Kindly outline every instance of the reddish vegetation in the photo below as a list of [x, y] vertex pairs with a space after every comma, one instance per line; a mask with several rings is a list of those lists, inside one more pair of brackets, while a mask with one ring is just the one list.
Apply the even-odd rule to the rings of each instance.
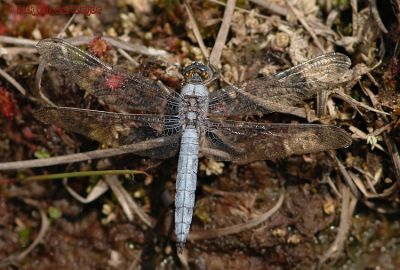
[[8, 28], [4, 23], [0, 23], [0, 35], [4, 35], [8, 32]]
[[109, 48], [107, 43], [106, 42], [101, 36], [96, 36], [98, 37], [93, 38], [91, 42], [88, 45], [89, 51], [96, 56], [100, 58], [103, 57]]
[[0, 112], [3, 117], [8, 119], [9, 120], [10, 120], [15, 116], [17, 109], [16, 105], [11, 93], [8, 91], [7, 91], [5, 87], [0, 86]]
[[107, 87], [111, 89], [112, 90], [116, 90], [114, 89], [120, 88], [123, 82], [123, 76], [117, 74], [113, 74], [107, 78], [105, 83]]

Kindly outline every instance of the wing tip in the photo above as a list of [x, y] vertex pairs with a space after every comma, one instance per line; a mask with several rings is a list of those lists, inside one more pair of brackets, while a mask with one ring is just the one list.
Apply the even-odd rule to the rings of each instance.
[[350, 146], [352, 143], [352, 138], [350, 134], [346, 131], [340, 127], [336, 126], [331, 126], [331, 132], [333, 132], [333, 136], [337, 139], [335, 141], [336, 143], [334, 147], [335, 147], [334, 149], [342, 148], [346, 148]]

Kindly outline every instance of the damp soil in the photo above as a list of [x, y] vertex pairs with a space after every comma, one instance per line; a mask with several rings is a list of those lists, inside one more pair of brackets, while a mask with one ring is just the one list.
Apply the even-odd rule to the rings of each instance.
[[[212, 91], [233, 83], [276, 73], [320, 54], [319, 44], [328, 51], [342, 52], [351, 58], [354, 76], [338, 90], [352, 99], [347, 101], [336, 94], [330, 95], [326, 104], [327, 113], [314, 122], [340, 126], [353, 136], [352, 146], [330, 153], [305, 154], [274, 161], [259, 161], [247, 164], [213, 161], [200, 157], [194, 217], [191, 229], [195, 240], [189, 240], [182, 254], [177, 253], [175, 245], [173, 203], [175, 191], [177, 157], [164, 160], [150, 159], [131, 154], [104, 159], [38, 168], [0, 171], [0, 269], [400, 269], [400, 243], [399, 198], [400, 170], [396, 148], [400, 145], [399, 114], [399, 2], [386, 0], [382, 1], [268, 1], [262, 6], [253, 1], [236, 1], [237, 10], [233, 14], [228, 37], [218, 66], [223, 78], [210, 86]], [[53, 125], [45, 125], [33, 117], [32, 111], [44, 103], [34, 84], [40, 57], [33, 46], [19, 43], [23, 39], [36, 40], [58, 36], [70, 18], [70, 14], [48, 14], [48, 7], [61, 7], [69, 5], [92, 5], [99, 13], [92, 16], [77, 15], [65, 31], [65, 37], [90, 36], [90, 41], [78, 46], [96, 55], [104, 62], [130, 73], [139, 73], [179, 92], [182, 81], [180, 69], [193, 61], [207, 61], [201, 51], [184, 4], [179, 0], [135, 1], [60, 1], [56, 0], [20, 1], [11, 0], [0, 4], [0, 68], [18, 82], [27, 92], [21, 94], [9, 80], [0, 75], [0, 163], [59, 156], [105, 148], [101, 144]], [[116, 193], [111, 189], [89, 202], [78, 201], [68, 190], [62, 179], [52, 180], [26, 180], [30, 176], [81, 171], [97, 171], [105, 168], [145, 171], [148, 175], [118, 175], [122, 187], [151, 219], [152, 226], [146, 225], [136, 213], [129, 219]], [[108, 110], [117, 110], [100, 101], [54, 70], [46, 68], [41, 82], [42, 94], [59, 106]], [[225, 1], [188, 1], [205, 45], [211, 52], [224, 16]], [[118, 49], [105, 41], [104, 36], [111, 36], [133, 44], [166, 51], [165, 57], [128, 51], [132, 59], [125, 58]], [[105, 176], [94, 176], [69, 179], [67, 186], [85, 198]], [[263, 116], [238, 117], [233, 120], [293, 123], [308, 123], [306, 118], [272, 112]], [[259, 218], [276, 206], [282, 195], [284, 201], [273, 214], [259, 225], [247, 229], [246, 222]], [[218, 229], [235, 225], [240, 227], [235, 233], [220, 235]], [[317, 109], [314, 97], [300, 106], [306, 111]], [[43, 12], [32, 16], [27, 8], [29, 4]], [[9, 43], [4, 40], [4, 36], [17, 38]], [[372, 109], [389, 113], [384, 115]]]

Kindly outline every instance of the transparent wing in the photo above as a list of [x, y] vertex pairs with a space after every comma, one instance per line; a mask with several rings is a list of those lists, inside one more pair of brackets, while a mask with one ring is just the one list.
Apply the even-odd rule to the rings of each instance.
[[285, 112], [287, 106], [294, 106], [302, 104], [303, 100], [309, 99], [317, 94], [317, 91], [325, 90], [331, 86], [339, 84], [340, 80], [349, 70], [351, 63], [350, 59], [345, 55], [338, 53], [328, 53], [317, 57], [272, 76], [258, 78], [244, 82], [236, 86], [229, 86], [213, 93], [210, 95], [209, 114], [213, 116], [254, 114], [263, 113], [274, 111], [281, 112]]
[[[138, 142], [149, 142], [149, 150], [135, 153], [139, 155], [156, 158], [167, 158], [175, 155], [179, 147], [181, 128], [178, 117], [167, 115], [163, 116], [144, 114], [127, 114], [107, 112], [74, 108], [62, 107], [47, 107], [34, 111], [34, 116], [46, 124], [53, 124], [66, 130], [78, 133], [100, 142], [100, 143], [114, 147], [121, 145], [132, 144]], [[167, 138], [164, 145], [152, 145], [151, 140], [163, 137]]]
[[211, 121], [209, 120], [205, 122], [205, 131], [202, 141], [201, 150], [204, 155], [215, 159], [240, 162], [249, 162], [259, 160], [274, 159], [283, 158], [295, 154], [301, 154], [317, 152], [345, 147], [351, 144], [351, 136], [341, 129], [335, 126], [327, 125], [305, 124], [254, 123], [248, 122], [226, 121]]
[[180, 95], [173, 91], [169, 93], [155, 82], [139, 75], [129, 75], [115, 71], [109, 66], [103, 63], [97, 58], [75, 47], [71, 44], [61, 39], [52, 38], [43, 40], [37, 43], [37, 48], [43, 60], [53, 66], [67, 77], [84, 89], [105, 101], [108, 105], [117, 106], [122, 109], [133, 109], [140, 110], [152, 113], [164, 113], [173, 114], [177, 112], [179, 103], [181, 99]]

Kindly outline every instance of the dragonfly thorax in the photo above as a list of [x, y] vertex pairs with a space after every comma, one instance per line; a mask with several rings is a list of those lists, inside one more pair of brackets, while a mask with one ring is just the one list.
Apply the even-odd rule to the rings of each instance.
[[181, 94], [183, 97], [183, 101], [182, 106], [180, 112], [181, 118], [184, 122], [186, 126], [191, 126], [198, 127], [198, 120], [203, 119], [206, 117], [208, 110], [208, 95], [209, 95], [207, 87], [202, 84], [197, 84], [187, 83], [182, 89]]

